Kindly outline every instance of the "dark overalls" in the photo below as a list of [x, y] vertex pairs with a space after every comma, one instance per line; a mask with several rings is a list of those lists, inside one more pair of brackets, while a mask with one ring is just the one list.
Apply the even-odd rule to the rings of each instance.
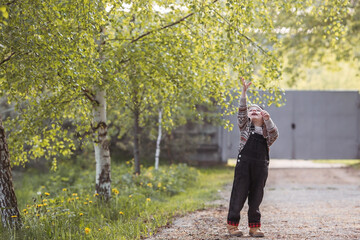
[[235, 169], [234, 180], [231, 194], [228, 217], [227, 220], [228, 224], [238, 226], [240, 219], [240, 212], [247, 198], [249, 207], [248, 214], [248, 221], [249, 227], [260, 227], [261, 225], [260, 218], [261, 220], [261, 214], [259, 208], [263, 198], [265, 184], [267, 179], [268, 173], [269, 157], [266, 139], [261, 134], [254, 133], [253, 128], [251, 128], [251, 133], [244, 147], [238, 155], [237, 161]]

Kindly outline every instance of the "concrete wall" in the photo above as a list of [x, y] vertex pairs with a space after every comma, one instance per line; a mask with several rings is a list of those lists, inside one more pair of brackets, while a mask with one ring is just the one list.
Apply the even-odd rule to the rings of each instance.
[[[276, 142], [270, 147], [270, 157], [280, 159], [360, 159], [360, 96], [358, 92], [354, 91], [286, 91], [286, 102], [285, 106], [278, 108], [273, 106], [265, 108], [270, 114], [279, 129], [280, 136]], [[222, 161], [226, 161], [229, 158], [235, 158], [239, 142], [239, 133], [236, 116], [231, 116], [230, 120], [234, 125], [234, 129], [230, 132], [219, 128], [220, 135], [219, 142]]]

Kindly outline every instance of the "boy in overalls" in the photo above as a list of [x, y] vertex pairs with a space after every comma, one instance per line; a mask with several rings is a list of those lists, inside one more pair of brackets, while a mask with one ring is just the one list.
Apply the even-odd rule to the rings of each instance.
[[246, 106], [246, 93], [248, 88], [252, 82], [247, 82], [241, 77], [243, 87], [238, 114], [238, 123], [240, 131], [240, 143], [231, 195], [227, 220], [227, 228], [231, 236], [242, 236], [243, 234], [238, 228], [240, 217], [240, 212], [247, 198], [249, 207], [248, 214], [249, 235], [253, 237], [264, 237], [264, 233], [260, 231], [261, 224], [260, 220], [261, 216], [259, 208], [263, 197], [264, 189], [268, 174], [269, 156], [269, 148], [278, 136], [278, 130], [270, 117], [269, 113], [263, 110], [257, 105]]

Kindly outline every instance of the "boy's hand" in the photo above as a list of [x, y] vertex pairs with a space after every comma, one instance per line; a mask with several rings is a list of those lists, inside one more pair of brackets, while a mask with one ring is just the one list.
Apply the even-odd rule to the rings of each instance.
[[251, 84], [251, 82], [246, 82], [244, 78], [242, 76], [241, 79], [243, 87], [243, 91], [246, 92], [247, 92], [248, 89]]
[[270, 116], [268, 112], [264, 110], [263, 111], [262, 109], [261, 114], [264, 120], [269, 120]]

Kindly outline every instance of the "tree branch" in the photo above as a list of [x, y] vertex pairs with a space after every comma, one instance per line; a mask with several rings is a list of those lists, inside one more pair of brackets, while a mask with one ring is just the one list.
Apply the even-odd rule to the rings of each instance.
[[[194, 12], [191, 13], [183, 17], [176, 21], [164, 26], [154, 30], [152, 30], [139, 36], [131, 41], [131, 43], [133, 43], [153, 33], [159, 31], [169, 28], [180, 23], [184, 21], [188, 18], [189, 18], [195, 14]], [[211, 3], [213, 4], [217, 2], [219, 0], [215, 0]]]
[[5, 4], [6, 5], [10, 5], [16, 3], [16, 0], [14, 0], [12, 1]]
[[216, 11], [217, 10], [212, 9], [217, 15], [225, 21], [228, 25], [232, 27], [244, 38], [250, 42], [250, 44], [251, 44], [257, 48], [264, 54], [268, 56], [269, 56], [269, 53], [265, 50], [259, 45], [255, 42], [253, 41], [248, 37], [242, 33], [236, 28], [238, 27], [234, 27], [233, 24], [232, 24], [224, 17]]
[[0, 64], [1, 65], [6, 62], [10, 60], [12, 56], [16, 54], [16, 52], [12, 52], [9, 56], [1, 61]]

